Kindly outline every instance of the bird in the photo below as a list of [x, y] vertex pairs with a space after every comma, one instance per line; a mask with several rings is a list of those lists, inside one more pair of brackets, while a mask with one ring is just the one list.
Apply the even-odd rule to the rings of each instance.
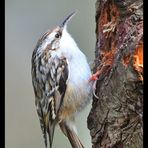
[[33, 51], [32, 56], [31, 62], [32, 66], [31, 67], [32, 83], [34, 91], [35, 97], [35, 104], [40, 123], [41, 128], [43, 135], [45, 146], [45, 148], [49, 146], [52, 148], [53, 142], [54, 133], [56, 125], [60, 125], [59, 126], [64, 135], [68, 138], [70, 143], [73, 148], [84, 148], [84, 146], [80, 140], [78, 136], [77, 129], [75, 125], [75, 119], [79, 114], [87, 105], [90, 102], [92, 93], [92, 84], [89, 80], [91, 76], [91, 70], [86, 57], [84, 53], [80, 50], [77, 44], [73, 38], [67, 30], [67, 24], [76, 13], [77, 12], [73, 12], [68, 15], [60, 25], [58, 25], [52, 29], [47, 30], [41, 37], [38, 41]]

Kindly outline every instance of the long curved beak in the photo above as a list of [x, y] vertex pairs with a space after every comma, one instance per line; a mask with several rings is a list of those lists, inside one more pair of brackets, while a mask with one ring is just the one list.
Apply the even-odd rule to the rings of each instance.
[[71, 14], [66, 17], [60, 26], [60, 28], [62, 28], [66, 27], [68, 23], [71, 19], [76, 13], [77, 12], [72, 12]]

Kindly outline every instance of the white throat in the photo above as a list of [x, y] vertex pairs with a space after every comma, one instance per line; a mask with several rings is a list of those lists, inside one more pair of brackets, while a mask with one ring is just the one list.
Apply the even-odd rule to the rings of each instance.
[[[72, 37], [67, 31], [66, 28], [65, 28], [62, 33], [62, 36], [60, 40], [60, 50], [66, 54], [74, 55], [78, 53], [79, 51], [80, 53], [80, 50], [77, 45], [73, 38]], [[74, 54], [71, 54], [72, 53]]]

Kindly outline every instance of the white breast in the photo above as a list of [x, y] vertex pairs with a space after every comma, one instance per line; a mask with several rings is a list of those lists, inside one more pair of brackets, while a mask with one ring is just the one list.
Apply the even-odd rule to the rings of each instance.
[[67, 31], [66, 30], [62, 36], [60, 44], [59, 54], [64, 56], [67, 58], [69, 69], [69, 75], [67, 83], [67, 89], [65, 95], [64, 101], [65, 101], [64, 105], [66, 106], [70, 106], [74, 108], [75, 112], [84, 108], [90, 99], [91, 89], [92, 88], [90, 82], [89, 84], [89, 79], [91, 76], [91, 71], [88, 64], [85, 56], [80, 50], [73, 39]]

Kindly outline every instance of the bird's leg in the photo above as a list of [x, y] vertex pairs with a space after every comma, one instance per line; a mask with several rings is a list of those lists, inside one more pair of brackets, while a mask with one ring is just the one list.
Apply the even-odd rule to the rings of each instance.
[[93, 82], [92, 86], [93, 94], [98, 100], [100, 98], [95, 94], [96, 86], [97, 81], [100, 73], [99, 69], [97, 72], [90, 77], [89, 82]]
[[97, 72], [90, 77], [89, 82], [91, 81], [95, 81], [98, 80], [99, 74], [100, 74], [99, 69]]

